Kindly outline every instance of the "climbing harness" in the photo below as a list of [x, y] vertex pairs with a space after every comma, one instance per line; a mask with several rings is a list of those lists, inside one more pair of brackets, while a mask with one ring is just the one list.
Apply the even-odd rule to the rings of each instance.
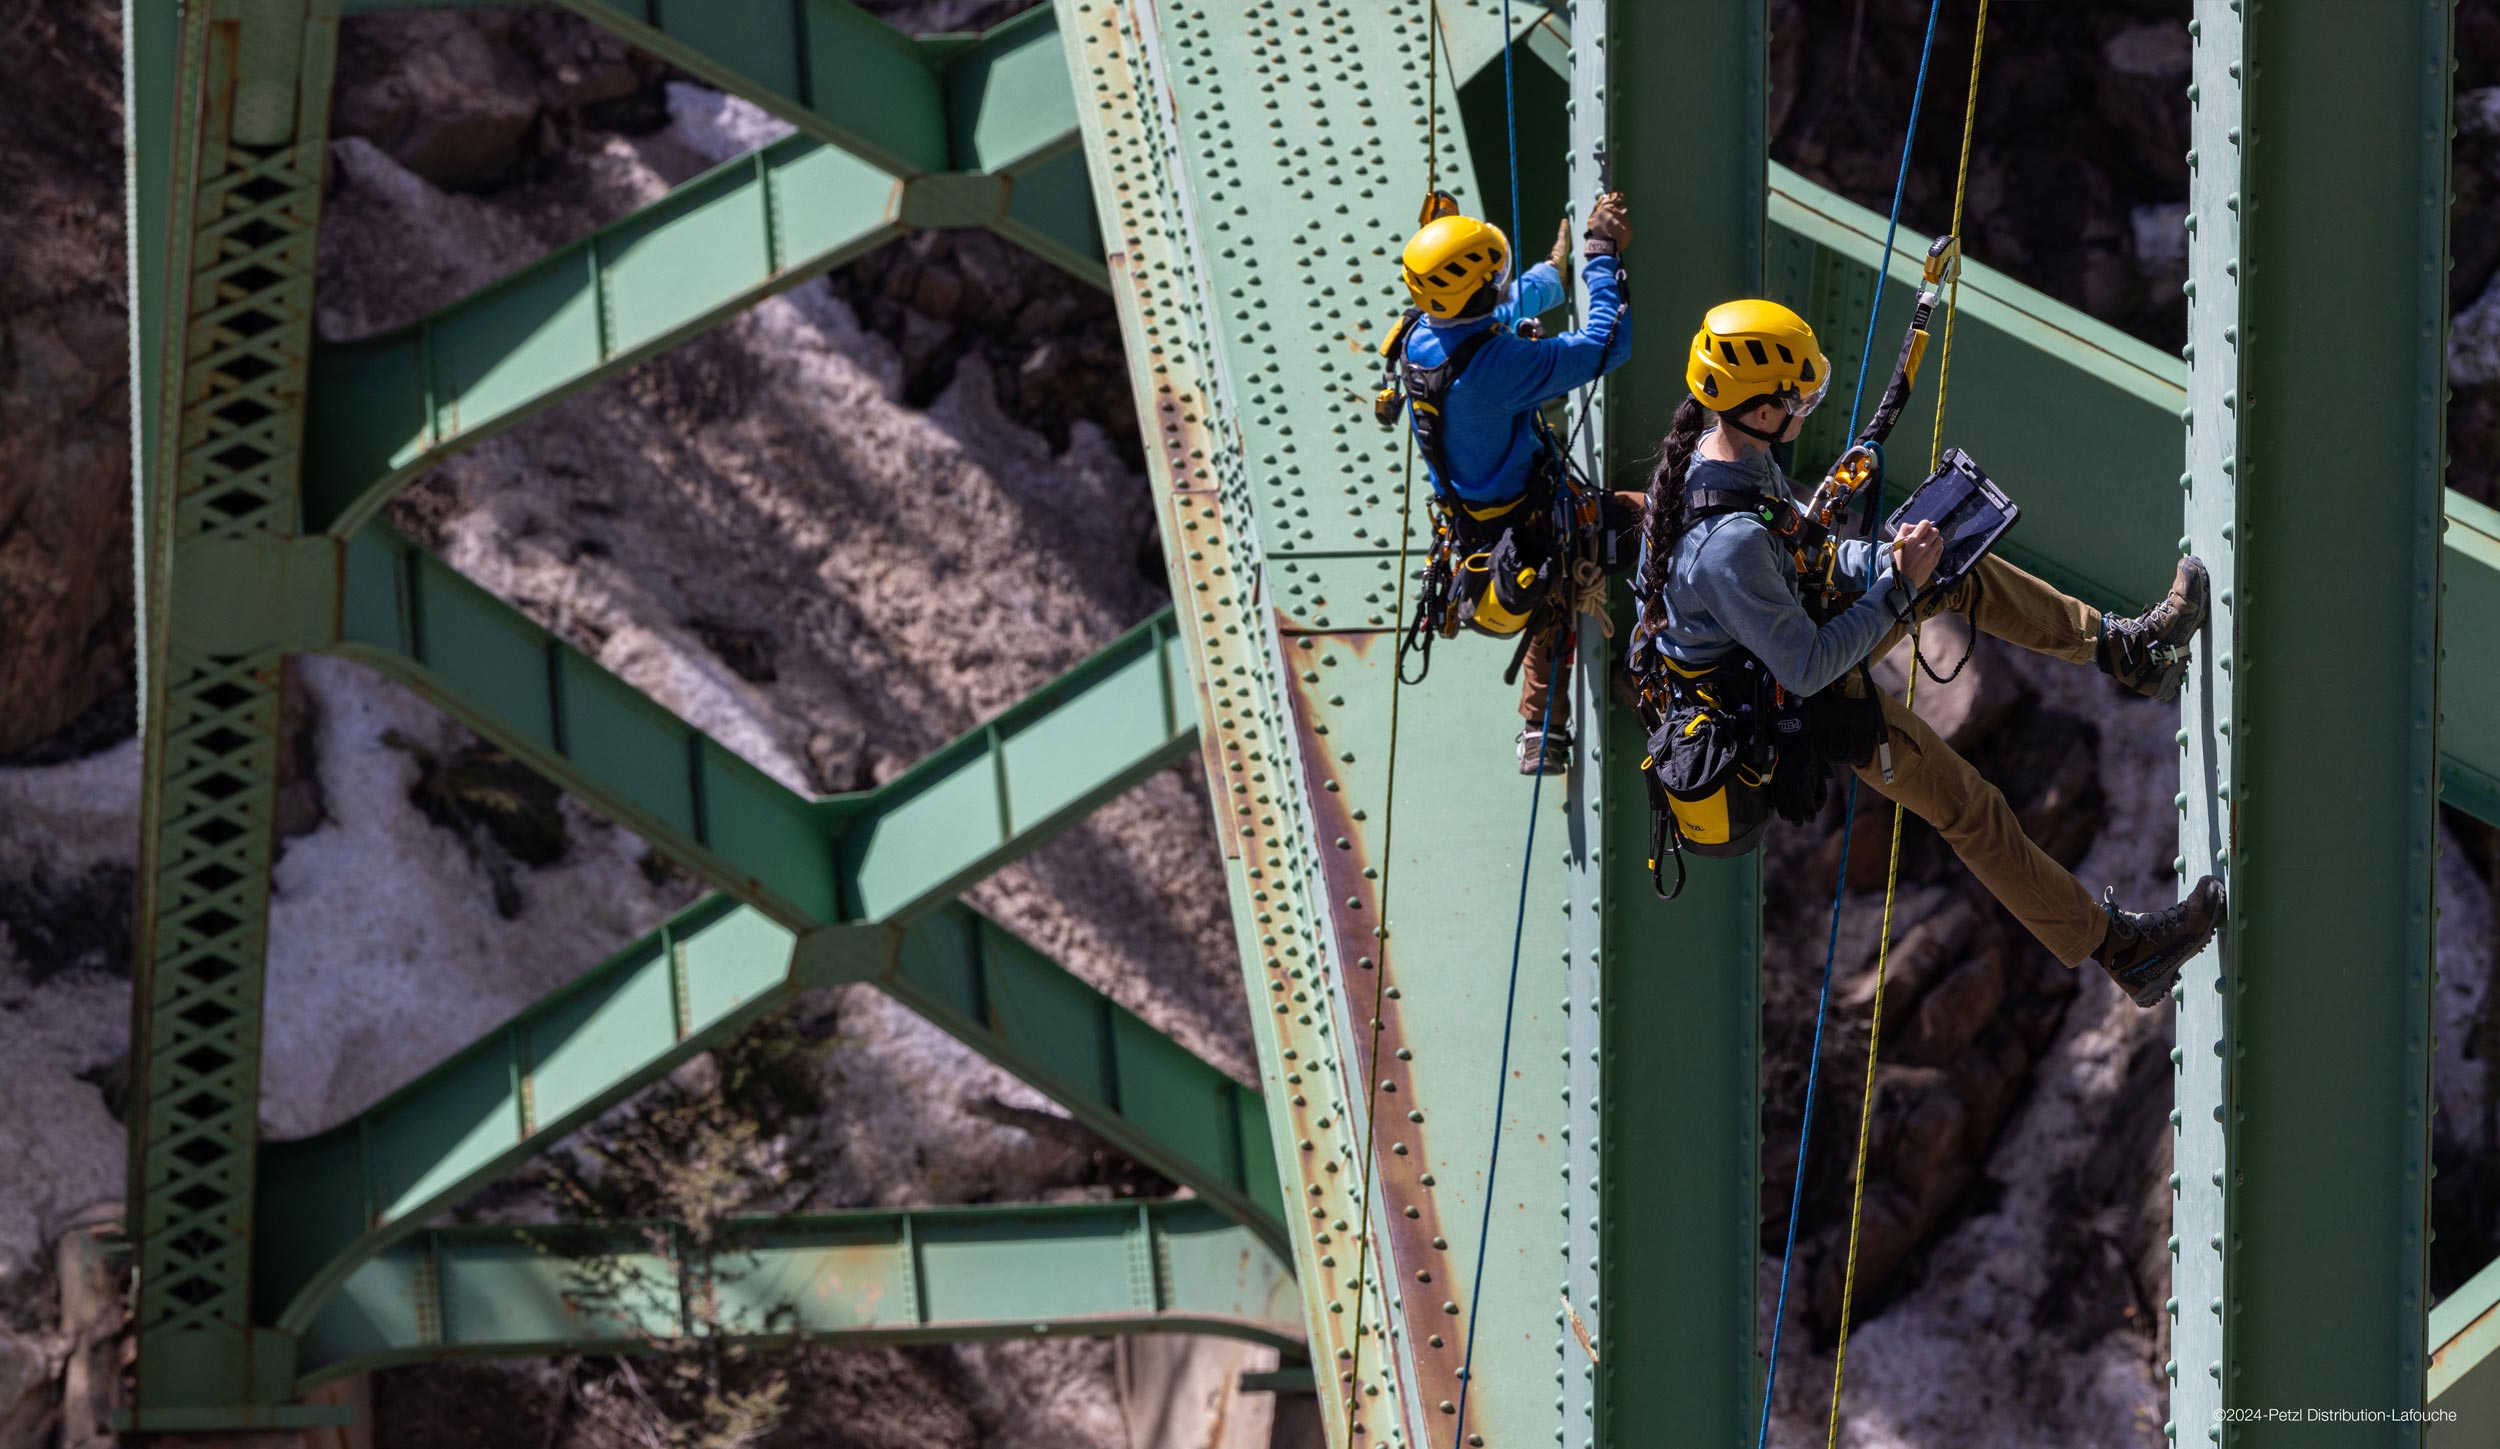
[[[1685, 850], [1714, 859], [1742, 856], [1757, 848], [1773, 815], [1798, 825], [1813, 821], [1826, 803], [1832, 766], [1880, 762], [1888, 781], [1892, 774], [1878, 691], [1865, 664], [1811, 697], [1790, 696], [1752, 652], [1738, 646], [1708, 665], [1686, 666], [1653, 649], [1636, 651], [1643, 660], [1642, 713], [1649, 753], [1642, 765], [1652, 808], [1651, 880], [1658, 897], [1675, 900], [1686, 880]], [[1840, 570], [1839, 545], [1856, 507], [1866, 504], [1869, 536], [1883, 477], [1883, 447], [1912, 390], [1928, 341], [1927, 325], [1944, 276], [1959, 255], [1952, 235], [1932, 244], [1910, 324], [1885, 393], [1867, 425], [1803, 504], [1746, 490], [1691, 489], [1688, 529], [1727, 516], [1750, 516], [1768, 531], [1791, 559], [1804, 607], [1819, 624], [1836, 617], [1865, 592], [1865, 584]], [[1664, 863], [1672, 857], [1678, 884], [1666, 886]], [[1730, 410], [1719, 421], [1743, 426]]]
[[[1879, 932], [1866, 1068], [1858, 1133], [1830, 1413], [1827, 1430], [1827, 1449], [1836, 1449], [1862, 1219], [1867, 1149], [1874, 1106], [1883, 992], [1898, 882], [1900, 843], [1905, 812], [1896, 800], [1887, 867], [1884, 906]], [[1976, 17], [1962, 140], [1957, 167], [1952, 224], [1955, 235], [1961, 231], [1989, 0], [1980, 0]], [[1936, 418], [1931, 440], [1931, 472], [1943, 460], [1942, 421], [1946, 402], [1959, 276], [1957, 268], [1946, 301], [1945, 325], [1938, 374]], [[1910, 672], [1903, 706], [1914, 708], [1919, 669]], [[1914, 610], [1911, 619], [1913, 658], [1918, 654], [1918, 619]], [[1974, 646], [1978, 631], [1975, 622], [1970, 632]]]

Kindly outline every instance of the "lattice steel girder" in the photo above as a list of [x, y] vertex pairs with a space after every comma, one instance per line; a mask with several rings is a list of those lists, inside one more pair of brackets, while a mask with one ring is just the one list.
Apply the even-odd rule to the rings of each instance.
[[278, 1424], [292, 1383], [290, 1354], [256, 1325], [248, 1280], [263, 971], [282, 652], [297, 624], [259, 574], [293, 564], [302, 409], [336, 11], [326, 0], [133, 0], [125, 9], [126, 103], [134, 224], [149, 230], [134, 248], [135, 529], [141, 590], [143, 789], [133, 1003], [128, 1230], [137, 1256], [133, 1313], [138, 1343], [132, 1427]]
[[301, 1342], [306, 1385], [397, 1363], [456, 1358], [663, 1351], [701, 1339], [733, 1339], [752, 1346], [906, 1344], [984, 1339], [1172, 1333], [1214, 1334], [1277, 1347], [1291, 1360], [1304, 1351], [1292, 1279], [1281, 1260], [1250, 1233], [1196, 1200], [847, 1211], [776, 1219], [729, 1220], [702, 1238], [675, 1222], [455, 1227], [424, 1230], [364, 1266], [324, 1303]]
[[[1755, 1289], [1759, 1257], [1760, 860], [1693, 861], [1682, 898], [1660, 903], [1648, 878], [1649, 814], [1639, 767], [1647, 752], [1635, 717], [1608, 700], [1606, 640], [1582, 639], [1577, 738], [1603, 741], [1582, 772], [1602, 780], [1602, 813], [1588, 801], [1574, 835], [1602, 841], [1576, 872], [1573, 953], [1573, 1106], [1595, 1088], [1589, 1109], [1573, 1112], [1574, 1169], [1591, 1170], [1579, 1137], [1594, 1130], [1595, 1182], [1573, 1184], [1568, 1290], [1587, 1304], [1594, 1266], [1599, 1368], [1564, 1338], [1568, 1444], [1725, 1446], [1752, 1442], [1759, 1400]], [[1707, 307], [1763, 289], [1766, 168], [1766, 27], [1761, 0], [1585, 0], [1576, 8], [1572, 195], [1581, 201], [1597, 192], [1596, 148], [1607, 145], [1614, 184], [1628, 192], [1642, 220], [1633, 259], [1642, 353], [1600, 390], [1591, 473], [1619, 489], [1645, 486], [1645, 461], [1682, 400], [1680, 348]], [[1602, 998], [1588, 980], [1602, 953]], [[1629, 631], [1630, 611], [1618, 609], [1618, 635]]]
[[[2353, 7], [2272, 0], [2199, 0], [2193, 33], [2186, 540], [2211, 566], [2216, 614], [2190, 674], [2183, 729], [2183, 872], [2224, 872], [2233, 891], [2228, 941], [2190, 964], [2178, 992], [2172, 1421], [2177, 1438], [2231, 1444], [2420, 1444], [2419, 1423], [2314, 1421], [2310, 1410], [2382, 1415], [2421, 1408], [2424, 1391], [2439, 635], [2451, 16], [2447, 0]], [[2300, 1415], [2302, 1422], [2224, 1422], [2228, 1409]]]
[[305, 492], [306, 528], [346, 536], [363, 526], [401, 484], [447, 458], [794, 285], [903, 235], [902, 187], [893, 177], [808, 135], [794, 135], [712, 169], [638, 210], [405, 328], [316, 349], [305, 451], [311, 465]]
[[[1093, 236], [1034, 224], [1017, 201], [1020, 179], [1077, 149], [1073, 100], [1051, 13], [1046, 8], [1016, 17], [977, 36], [908, 37], [842, 0], [749, 0], [735, 6], [660, 0], [557, 0], [718, 87], [747, 98], [804, 130], [902, 180], [902, 222], [911, 227], [989, 226], [1097, 286], [1105, 280]], [[1059, 202], [1057, 218], [1082, 223], [1087, 212]], [[1053, 188], [1083, 177], [1060, 172], [1045, 184]]]
[[969, 907], [953, 903], [902, 929], [827, 929], [804, 937], [718, 895], [693, 907], [353, 1119], [314, 1137], [265, 1145], [260, 1169], [269, 1194], [259, 1222], [255, 1293], [285, 1331], [305, 1333], [341, 1285], [399, 1240], [692, 1056], [716, 1047], [808, 985], [868, 981], [1056, 1100], [1116, 1147], [1193, 1190], [1272, 1247], [1284, 1244], [1270, 1145], [1256, 1096]]
[[875, 792], [815, 801], [794, 793], [384, 526], [370, 524], [346, 545], [340, 641], [331, 651], [387, 672], [717, 885], [795, 930], [848, 921], [908, 919], [1188, 752], [1195, 729], [1189, 699], [1179, 686], [1180, 648], [1165, 614], [1138, 625], [1049, 687]]

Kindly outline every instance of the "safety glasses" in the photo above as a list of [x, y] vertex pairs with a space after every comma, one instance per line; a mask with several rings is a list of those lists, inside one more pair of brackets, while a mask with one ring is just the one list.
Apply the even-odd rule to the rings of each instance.
[[1802, 418], [1809, 416], [1819, 407], [1827, 394], [1829, 383], [1827, 379], [1810, 392], [1802, 394], [1792, 393], [1782, 393], [1782, 402], [1788, 414], [1793, 417]]

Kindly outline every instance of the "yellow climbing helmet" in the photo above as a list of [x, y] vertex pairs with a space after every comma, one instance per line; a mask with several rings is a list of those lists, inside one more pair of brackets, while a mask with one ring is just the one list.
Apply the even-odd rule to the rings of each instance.
[[1448, 213], [1427, 221], [1402, 252], [1403, 279], [1414, 306], [1435, 318], [1454, 318], [1481, 286], [1499, 282], [1507, 272], [1511, 254], [1509, 241], [1499, 228], [1477, 218]]
[[1687, 363], [1687, 382], [1692, 395], [1705, 406], [1721, 413], [1767, 395], [1780, 398], [1793, 414], [1811, 411], [1828, 386], [1830, 367], [1809, 325], [1789, 307], [1765, 299], [1740, 299], [1711, 308], [1694, 337]]

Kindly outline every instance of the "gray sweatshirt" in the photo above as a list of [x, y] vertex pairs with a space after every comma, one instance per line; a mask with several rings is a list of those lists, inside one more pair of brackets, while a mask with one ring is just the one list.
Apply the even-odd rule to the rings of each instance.
[[[1752, 514], [1727, 514], [1689, 525], [1672, 549], [1663, 594], [1667, 620], [1656, 641], [1668, 656], [1688, 666], [1715, 662], [1740, 645], [1760, 658], [1776, 680], [1793, 695], [1808, 696], [1826, 687], [1867, 656], [1907, 602], [1907, 591], [1895, 574], [1890, 550], [1856, 539], [1839, 544], [1840, 569], [1849, 577], [1866, 580], [1872, 553], [1877, 571], [1868, 591], [1838, 617], [1818, 627], [1804, 608], [1795, 566], [1775, 534]], [[1685, 486], [1788, 498], [1788, 482], [1766, 450], [1737, 463], [1695, 456], [1689, 467]]]

